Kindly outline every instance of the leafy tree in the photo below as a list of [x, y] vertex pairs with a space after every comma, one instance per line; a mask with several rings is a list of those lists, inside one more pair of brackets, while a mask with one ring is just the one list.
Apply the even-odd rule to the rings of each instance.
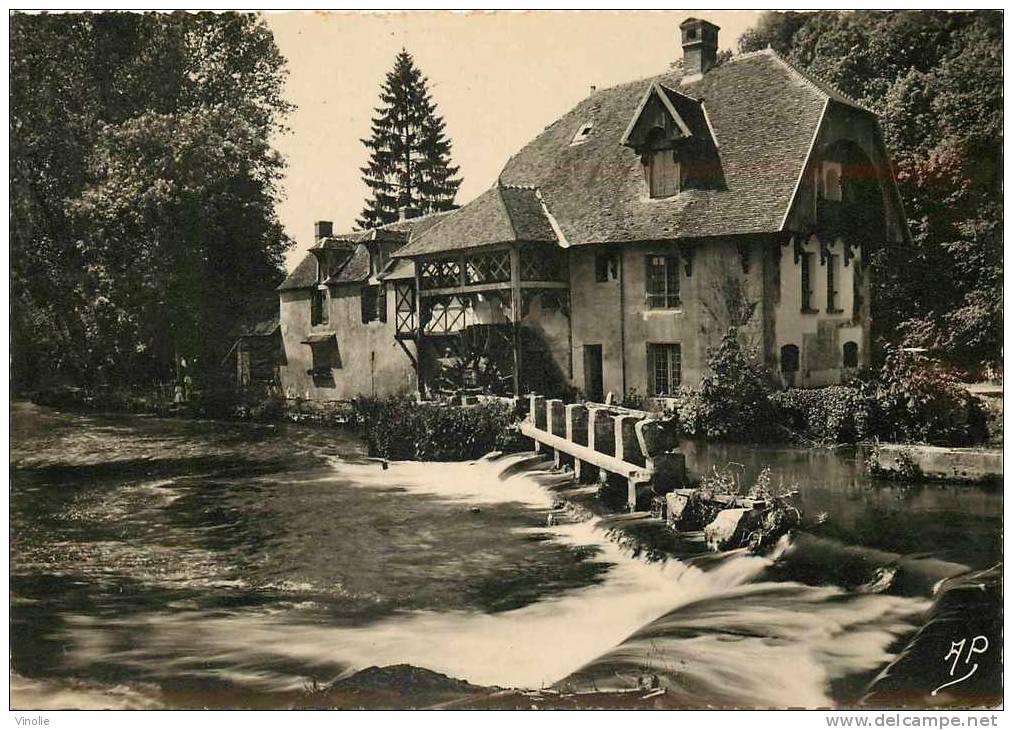
[[252, 297], [279, 282], [282, 254], [289, 244], [275, 215], [276, 185], [284, 163], [267, 143], [290, 108], [280, 95], [286, 69], [269, 30], [256, 16], [231, 13], [13, 15], [11, 21], [11, 287], [12, 363], [15, 381], [31, 386], [57, 379], [80, 384], [141, 381], [172, 376], [177, 355], [198, 363], [200, 376], [213, 370], [230, 325], [246, 310]]
[[950, 360], [967, 368], [1002, 362], [1002, 17], [1000, 12], [866, 11], [844, 13], [828, 11], [812, 13], [770, 12], [739, 40], [742, 52], [771, 46], [800, 67], [823, 78], [879, 113], [912, 233], [913, 246], [885, 247], [874, 254], [873, 298], [875, 335], [881, 345], [902, 340], [945, 350]]
[[373, 192], [356, 224], [362, 227], [371, 227], [397, 221], [399, 207], [412, 207], [423, 213], [449, 210], [454, 207], [454, 199], [461, 180], [455, 177], [459, 169], [450, 162], [451, 141], [445, 136], [445, 122], [436, 113], [436, 107], [428, 90], [428, 80], [421, 74], [410, 54], [403, 49], [396, 58], [393, 70], [387, 74], [380, 96], [381, 104], [372, 120], [371, 137], [361, 142], [371, 151], [368, 165], [361, 169], [364, 181]]

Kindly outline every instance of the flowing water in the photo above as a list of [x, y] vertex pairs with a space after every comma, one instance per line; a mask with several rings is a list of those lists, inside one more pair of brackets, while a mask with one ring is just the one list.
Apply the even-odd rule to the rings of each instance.
[[924, 620], [934, 583], [947, 576], [1000, 562], [1001, 494], [972, 488], [868, 483], [854, 454], [687, 447], [691, 465], [700, 471], [733, 462], [749, 476], [767, 462], [800, 486], [806, 513], [830, 512], [818, 535], [783, 542], [771, 556], [703, 555], [699, 536], [688, 536], [660, 562], [636, 557], [594, 519], [546, 526], [555, 499], [575, 487], [528, 454], [461, 464], [380, 463], [367, 458], [352, 435], [314, 427], [70, 414], [18, 403], [12, 407], [11, 604], [12, 703], [16, 707], [282, 706], [284, 698], [374, 665], [411, 664], [484, 686], [605, 690], [629, 688], [651, 674], [681, 703], [689, 706], [818, 707], [852, 703]]

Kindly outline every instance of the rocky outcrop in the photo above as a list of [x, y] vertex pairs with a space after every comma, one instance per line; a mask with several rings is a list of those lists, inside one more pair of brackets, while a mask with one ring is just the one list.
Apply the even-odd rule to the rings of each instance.
[[675, 489], [664, 496], [664, 510], [666, 522], [675, 530], [702, 530], [709, 549], [719, 551], [748, 547], [757, 552], [773, 546], [779, 538], [801, 524], [801, 513], [794, 504], [795, 493], [772, 496], [717, 494], [705, 488], [687, 489]]
[[746, 545], [750, 535], [758, 529], [762, 523], [763, 511], [759, 509], [747, 508], [735, 508], [720, 511], [712, 522], [704, 526], [704, 534], [707, 545], [713, 551], [720, 551], [738, 548]]
[[941, 583], [927, 621], [893, 662], [874, 679], [861, 703], [865, 707], [960, 708], [998, 707], [1003, 700], [1002, 671], [1003, 624], [1002, 579], [1002, 564], [987, 570], [974, 572], [947, 579]]

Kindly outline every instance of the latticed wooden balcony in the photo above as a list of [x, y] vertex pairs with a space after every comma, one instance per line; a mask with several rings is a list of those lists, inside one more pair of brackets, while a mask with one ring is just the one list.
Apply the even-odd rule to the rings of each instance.
[[566, 265], [565, 252], [557, 247], [545, 245], [527, 245], [417, 260], [417, 279], [422, 297], [467, 293], [503, 289], [510, 290], [515, 282], [522, 288], [564, 288], [568, 286], [568, 273]]
[[542, 308], [569, 315], [569, 275], [565, 250], [553, 244], [516, 243], [506, 245], [415, 258], [415, 281], [399, 281], [395, 286], [395, 311], [396, 335], [399, 340], [414, 340], [418, 353], [437, 343], [442, 351], [453, 350], [456, 339], [473, 331], [494, 331], [509, 340], [509, 349], [513, 351], [512, 365], [499, 368], [514, 383], [514, 392], [519, 392], [522, 347], [519, 326], [534, 300], [539, 299]]
[[549, 298], [553, 307], [568, 312], [568, 271], [565, 251], [557, 247], [543, 244], [526, 244], [420, 259], [416, 260], [415, 286], [410, 282], [399, 283], [395, 289], [397, 335], [403, 339], [419, 336], [452, 334], [472, 325], [497, 324], [519, 321], [532, 298], [540, 292]]

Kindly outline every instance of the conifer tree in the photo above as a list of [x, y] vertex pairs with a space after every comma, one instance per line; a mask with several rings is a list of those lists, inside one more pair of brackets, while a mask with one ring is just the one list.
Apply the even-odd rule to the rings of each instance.
[[361, 141], [370, 151], [369, 165], [361, 169], [364, 181], [373, 191], [356, 223], [361, 227], [373, 227], [397, 220], [399, 207], [411, 207], [423, 214], [455, 208], [454, 199], [461, 180], [455, 177], [459, 168], [450, 164], [451, 141], [446, 137], [444, 120], [436, 112], [436, 107], [427, 88], [428, 81], [417, 68], [411, 55], [403, 48], [396, 58], [393, 70], [387, 74], [380, 96], [381, 104], [372, 120], [371, 139]]

